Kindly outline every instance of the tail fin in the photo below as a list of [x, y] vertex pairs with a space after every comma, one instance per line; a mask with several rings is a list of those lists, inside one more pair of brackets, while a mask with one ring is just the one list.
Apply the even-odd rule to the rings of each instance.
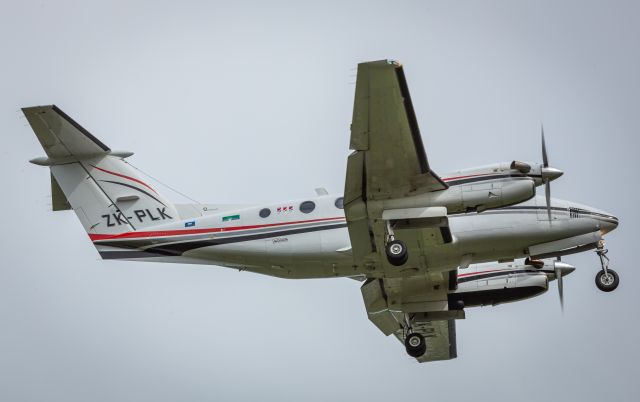
[[133, 154], [128, 152], [114, 152], [85, 129], [54, 105], [22, 108], [28, 121], [45, 151], [47, 157], [32, 159], [32, 163], [49, 167], [52, 175], [52, 202], [54, 210], [73, 209], [86, 230], [90, 234], [116, 234], [168, 223], [179, 218], [174, 205], [141, 179], [135, 170], [123, 159]]

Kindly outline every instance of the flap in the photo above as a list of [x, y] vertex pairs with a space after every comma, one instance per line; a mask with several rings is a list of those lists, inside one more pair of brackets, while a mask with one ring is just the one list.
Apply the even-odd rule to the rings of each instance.
[[414, 208], [392, 209], [387, 210], [383, 211], [382, 218], [386, 220], [417, 219], [422, 218], [447, 217], [447, 207], [423, 207], [421, 208]]

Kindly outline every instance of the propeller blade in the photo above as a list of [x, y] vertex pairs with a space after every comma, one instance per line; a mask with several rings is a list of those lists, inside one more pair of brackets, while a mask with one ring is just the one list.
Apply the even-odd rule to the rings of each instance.
[[562, 262], [558, 260], [553, 263], [554, 265], [554, 272], [555, 278], [558, 283], [558, 287], [559, 297], [562, 311], [564, 314], [564, 308], [563, 285], [563, 276], [572, 273], [575, 269], [575, 267], [569, 264]]
[[557, 282], [558, 282], [558, 288], [559, 296], [561, 307], [562, 312], [564, 313], [563, 291], [563, 280], [562, 271], [560, 267], [555, 267], [554, 270]]
[[551, 222], [551, 201], [550, 186], [550, 182], [549, 180], [545, 180], [545, 193], [547, 210], [549, 222]]
[[543, 166], [545, 167], [549, 167], [547, 152], [546, 147], [544, 132], [544, 128], [542, 124], [541, 126], [541, 130], [542, 148]]

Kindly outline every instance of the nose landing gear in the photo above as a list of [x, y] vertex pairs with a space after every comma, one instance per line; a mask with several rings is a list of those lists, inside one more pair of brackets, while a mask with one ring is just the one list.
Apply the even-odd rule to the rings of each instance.
[[609, 251], [605, 248], [605, 244], [602, 239], [598, 244], [596, 252], [599, 256], [602, 268], [596, 275], [595, 280], [596, 285], [601, 291], [606, 292], [610, 292], [614, 290], [618, 287], [619, 283], [619, 277], [617, 273], [613, 270], [609, 268], [609, 259], [606, 255]]

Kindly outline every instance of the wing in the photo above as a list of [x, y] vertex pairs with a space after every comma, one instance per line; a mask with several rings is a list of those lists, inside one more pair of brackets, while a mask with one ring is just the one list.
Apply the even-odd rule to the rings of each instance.
[[[394, 62], [384, 60], [359, 64], [358, 69], [351, 132], [350, 148], [357, 152], [349, 158], [357, 162], [364, 175], [364, 180], [347, 180], [347, 187], [350, 193], [357, 193], [369, 200], [379, 200], [402, 197], [418, 193], [445, 189], [447, 186], [429, 167], [402, 66]], [[352, 178], [348, 170], [347, 179]]]
[[[355, 262], [359, 264], [367, 257], [376, 260], [384, 246], [384, 224], [380, 210], [370, 207], [370, 202], [402, 198], [427, 192], [443, 190], [448, 187], [429, 167], [402, 66], [394, 62], [384, 60], [359, 64], [358, 68], [351, 133], [350, 148], [355, 151], [348, 158], [345, 189], [345, 210]], [[426, 225], [424, 218], [419, 228], [406, 227], [405, 237], [412, 248], [424, 248], [423, 240], [442, 244], [450, 241], [446, 213], [436, 216], [429, 210], [432, 226]], [[410, 258], [418, 258], [420, 254], [410, 253]], [[424, 211], [417, 211], [417, 215], [424, 215]], [[422, 264], [415, 260], [409, 264]]]
[[410, 332], [418, 332], [425, 338], [426, 350], [424, 354], [416, 358], [420, 362], [452, 359], [457, 357], [455, 319], [461, 319], [465, 316], [463, 310], [448, 310], [448, 289], [454, 286], [453, 275], [431, 275], [426, 276], [406, 278], [369, 279], [362, 285], [361, 290], [368, 317], [372, 323], [386, 335], [393, 335], [404, 344], [405, 336]]
[[[457, 358], [456, 329], [455, 320], [452, 319], [448, 320], [442, 320], [417, 322], [413, 324], [412, 331], [420, 333], [424, 336], [427, 348], [425, 354], [415, 359], [420, 363], [443, 360], [448, 360]], [[404, 335], [403, 331], [397, 331], [394, 334], [399, 341], [404, 344]]]

